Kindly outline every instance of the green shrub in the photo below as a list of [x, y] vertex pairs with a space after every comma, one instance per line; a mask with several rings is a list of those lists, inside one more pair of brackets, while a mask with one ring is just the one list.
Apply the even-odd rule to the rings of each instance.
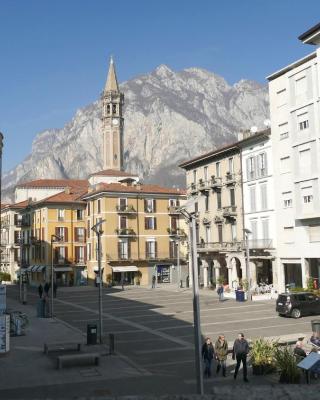
[[275, 349], [274, 356], [276, 362], [276, 366], [278, 371], [280, 375], [279, 379], [280, 383], [299, 383], [300, 379], [300, 372], [297, 366], [297, 362], [293, 350], [288, 347], [281, 348], [279, 347]]
[[275, 350], [278, 342], [266, 340], [262, 338], [259, 338], [254, 341], [251, 347], [250, 354], [252, 365], [257, 365], [255, 366], [262, 365], [267, 365], [274, 366], [274, 358]]
[[0, 282], [3, 281], [11, 281], [11, 275], [8, 273], [4, 272], [0, 272]]

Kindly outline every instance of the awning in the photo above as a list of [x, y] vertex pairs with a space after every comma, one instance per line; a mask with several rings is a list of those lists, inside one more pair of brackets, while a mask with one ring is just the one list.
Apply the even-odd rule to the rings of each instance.
[[138, 268], [135, 266], [115, 266], [117, 267], [112, 267], [112, 271], [115, 272], [133, 272], [138, 271]]
[[25, 270], [25, 272], [31, 272], [33, 267], [34, 266], [28, 266]]
[[[93, 269], [94, 272], [98, 273], [99, 271], [98, 265], [97, 267], [96, 265]], [[101, 271], [103, 271], [104, 267], [101, 267]]]
[[34, 265], [33, 267], [32, 265], [31, 272], [37, 272], [39, 266], [38, 265]]
[[72, 270], [72, 268], [70, 267], [55, 267], [54, 270], [56, 272], [71, 272]]
[[39, 266], [38, 265], [37, 272], [41, 272], [47, 267], [43, 265], [39, 265], [41, 266]]

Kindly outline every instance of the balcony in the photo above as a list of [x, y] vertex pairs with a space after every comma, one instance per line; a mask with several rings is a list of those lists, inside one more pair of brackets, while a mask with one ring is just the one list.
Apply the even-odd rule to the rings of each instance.
[[210, 225], [211, 223], [211, 222], [208, 218], [204, 217], [202, 221], [203, 225]]
[[30, 227], [30, 220], [26, 219], [22, 219], [21, 222], [21, 227]]
[[80, 257], [76, 259], [75, 260], [75, 264], [78, 265], [85, 265], [86, 261], [84, 258], [85, 257]]
[[199, 181], [199, 185], [198, 185], [200, 192], [206, 192], [210, 191], [211, 187], [210, 183], [207, 181], [203, 181], [201, 178]]
[[213, 190], [221, 189], [222, 185], [222, 181], [220, 177], [218, 177], [212, 176], [211, 178], [210, 185]]
[[205, 242], [197, 245], [199, 253], [204, 252], [215, 252], [219, 253], [234, 252], [238, 252], [243, 250], [243, 242], [211, 242], [205, 243]]
[[167, 228], [167, 231], [170, 237], [171, 236], [179, 237], [181, 238], [186, 237], [185, 231], [183, 229], [179, 228]]
[[197, 189], [197, 185], [195, 183], [191, 183], [190, 188], [190, 192], [191, 194], [195, 194], [199, 191]]
[[36, 237], [33, 237], [33, 235], [30, 239], [32, 245], [37, 245], [41, 244], [42, 241]]
[[168, 206], [168, 212], [170, 215], [175, 214], [180, 214], [180, 212], [178, 210], [180, 206]]
[[135, 236], [135, 233], [133, 229], [131, 228], [117, 228], [115, 231], [115, 232], [119, 237], [122, 236]]
[[228, 172], [226, 175], [226, 185], [232, 185], [236, 183], [236, 177], [234, 173], [232, 173]]
[[216, 224], [219, 224], [224, 222], [223, 217], [219, 216], [215, 216], [214, 221]]
[[255, 250], [256, 249], [273, 249], [273, 240], [271, 239], [251, 239], [253, 240], [248, 240], [249, 249]]
[[118, 205], [117, 204], [116, 209], [119, 214], [135, 214], [136, 212], [136, 211], [132, 205]]
[[19, 220], [15, 220], [14, 223], [15, 226], [17, 227], [21, 227], [22, 225], [22, 221], [20, 218]]
[[223, 207], [223, 217], [228, 218], [230, 218], [235, 219], [235, 218], [237, 215], [237, 206], [226, 206], [228, 207]]

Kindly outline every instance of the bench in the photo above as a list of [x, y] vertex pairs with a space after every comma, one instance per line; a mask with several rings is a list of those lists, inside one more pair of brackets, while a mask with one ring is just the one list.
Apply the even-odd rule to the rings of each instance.
[[57, 369], [61, 369], [64, 366], [76, 366], [89, 365], [93, 364], [95, 365], [99, 365], [100, 357], [101, 356], [97, 353], [83, 353], [79, 354], [61, 355], [57, 357]]
[[44, 343], [44, 353], [48, 355], [50, 351], [51, 352], [54, 351], [58, 351], [75, 350], [80, 352], [81, 350], [81, 343], [73, 342], [56, 342], [54, 343]]

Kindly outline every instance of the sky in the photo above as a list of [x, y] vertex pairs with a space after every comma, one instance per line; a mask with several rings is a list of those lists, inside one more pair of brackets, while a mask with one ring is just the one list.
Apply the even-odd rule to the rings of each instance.
[[110, 54], [114, 56], [117, 68], [118, 80], [122, 82], [151, 71], [161, 64], [165, 64], [175, 71], [191, 67], [200, 67], [219, 74], [232, 84], [242, 79], [250, 79], [265, 83], [265, 77], [271, 73], [313, 51], [313, 46], [303, 45], [296, 37], [320, 21], [320, 15], [314, 11], [320, 10], [319, 0], [308, 0], [302, 11], [300, 0], [149, 0], [0, 0], [0, 130], [4, 135], [3, 170], [7, 171], [23, 160], [31, 151], [32, 141], [38, 133], [49, 128], [61, 128], [71, 119], [77, 109], [88, 105], [99, 97], [105, 82]]

